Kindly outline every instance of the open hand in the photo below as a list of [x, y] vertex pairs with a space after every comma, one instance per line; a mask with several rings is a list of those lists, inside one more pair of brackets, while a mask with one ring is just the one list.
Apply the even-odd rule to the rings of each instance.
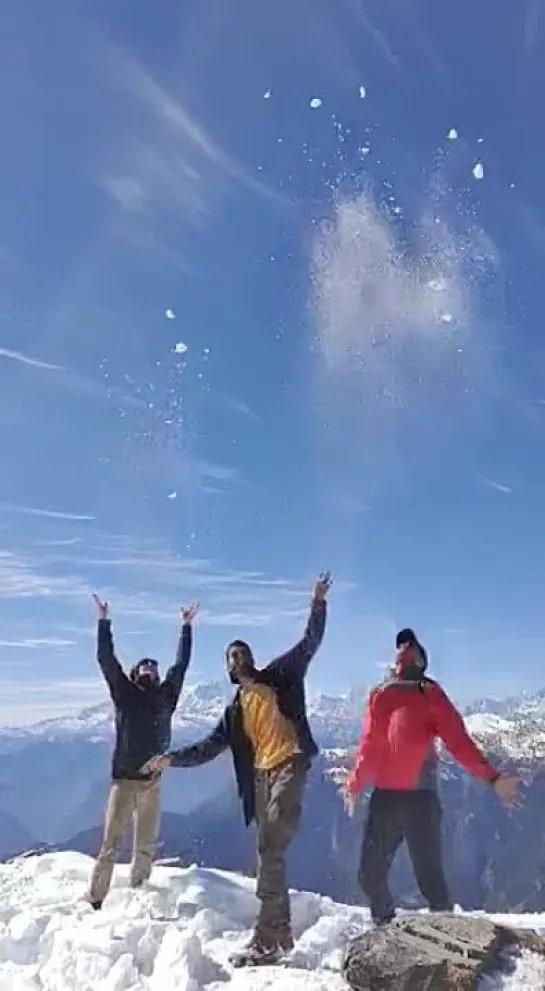
[[512, 774], [501, 774], [494, 784], [494, 789], [502, 803], [508, 806], [513, 806], [517, 804], [520, 781], [516, 775]]
[[154, 774], [162, 772], [165, 769], [170, 766], [171, 761], [168, 754], [164, 754], [162, 755], [156, 755], [146, 762], [141, 768], [141, 773], [150, 774], [148, 773]]
[[313, 599], [316, 600], [323, 601], [326, 597], [332, 585], [332, 580], [330, 572], [328, 571], [320, 574], [318, 580], [315, 584], [313, 590]]
[[187, 624], [192, 622], [199, 611], [200, 605], [198, 602], [194, 601], [187, 606], [181, 608], [180, 613], [181, 618], [183, 623]]
[[109, 610], [108, 603], [106, 600], [100, 598], [97, 594], [93, 594], [93, 599], [97, 607], [98, 613], [100, 619], [107, 619], [109, 614]]

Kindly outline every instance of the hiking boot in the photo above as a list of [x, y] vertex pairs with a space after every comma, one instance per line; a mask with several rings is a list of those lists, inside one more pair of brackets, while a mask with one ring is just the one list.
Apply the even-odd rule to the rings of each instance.
[[277, 939], [278, 945], [282, 952], [286, 954], [290, 953], [294, 948], [294, 940], [291, 932], [286, 932], [285, 934], [279, 935]]
[[245, 949], [232, 955], [230, 961], [234, 967], [251, 967], [276, 964], [282, 959], [284, 952], [278, 943], [267, 945], [256, 940], [252, 940]]
[[385, 926], [394, 921], [396, 917], [395, 913], [382, 917], [373, 917], [372, 920], [374, 927], [381, 927]]
[[91, 906], [94, 911], [99, 911], [102, 907], [103, 902], [100, 900], [95, 900], [87, 899], [88, 904]]

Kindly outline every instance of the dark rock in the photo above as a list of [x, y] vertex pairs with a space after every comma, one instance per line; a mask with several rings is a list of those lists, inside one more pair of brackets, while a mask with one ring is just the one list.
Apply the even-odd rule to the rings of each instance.
[[526, 948], [545, 956], [545, 941], [535, 933], [511, 929], [497, 925], [487, 919], [446, 914], [408, 915], [395, 920], [391, 923], [364, 933], [349, 943], [343, 963], [343, 974], [350, 987], [356, 991], [476, 991], [481, 976], [501, 969], [503, 951], [515, 951]]
[[1, 863], [11, 864], [21, 860], [37, 856], [42, 856], [46, 854], [56, 852], [56, 847], [45, 844], [39, 846], [24, 850], [0, 861]]

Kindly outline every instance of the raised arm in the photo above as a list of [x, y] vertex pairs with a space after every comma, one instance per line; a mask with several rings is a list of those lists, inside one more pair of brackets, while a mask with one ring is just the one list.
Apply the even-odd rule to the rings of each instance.
[[122, 705], [131, 688], [131, 684], [115, 655], [108, 608], [108, 603], [95, 595], [93, 597], [97, 606], [98, 614], [97, 647], [97, 659], [101, 670], [107, 684], [113, 701], [115, 705]]
[[175, 662], [167, 672], [162, 687], [168, 698], [169, 703], [173, 711], [177, 706], [191, 657], [192, 641], [192, 623], [199, 608], [197, 603], [193, 603], [189, 606], [182, 608], [181, 613], [182, 626], [178, 644]]
[[320, 576], [313, 589], [310, 614], [303, 637], [293, 648], [271, 663], [268, 668], [277, 670], [286, 676], [293, 675], [297, 677], [304, 677], [306, 673], [310, 662], [320, 646], [324, 636], [327, 613], [327, 607], [326, 596], [332, 584], [330, 574], [326, 572]]

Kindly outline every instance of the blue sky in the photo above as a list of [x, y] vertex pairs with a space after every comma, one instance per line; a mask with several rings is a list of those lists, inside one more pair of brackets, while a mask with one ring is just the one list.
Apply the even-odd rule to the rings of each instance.
[[392, 4], [362, 2], [253, 2], [106, 0], [21, 0], [0, 10], [2, 153], [0, 160], [0, 423], [3, 465], [0, 501], [1, 722], [19, 722], [70, 711], [105, 697], [94, 663], [92, 590], [109, 596], [122, 660], [153, 653], [166, 665], [175, 647], [178, 604], [195, 595], [202, 601], [191, 679], [221, 677], [223, 645], [233, 636], [248, 637], [263, 660], [298, 637], [315, 573], [328, 566], [336, 577], [326, 641], [313, 670], [312, 685], [331, 692], [373, 680], [389, 659], [395, 627], [413, 623], [430, 650], [434, 671], [459, 698], [543, 686], [545, 354], [542, 317], [545, 215], [542, 173], [545, 17], [538, 0]]

